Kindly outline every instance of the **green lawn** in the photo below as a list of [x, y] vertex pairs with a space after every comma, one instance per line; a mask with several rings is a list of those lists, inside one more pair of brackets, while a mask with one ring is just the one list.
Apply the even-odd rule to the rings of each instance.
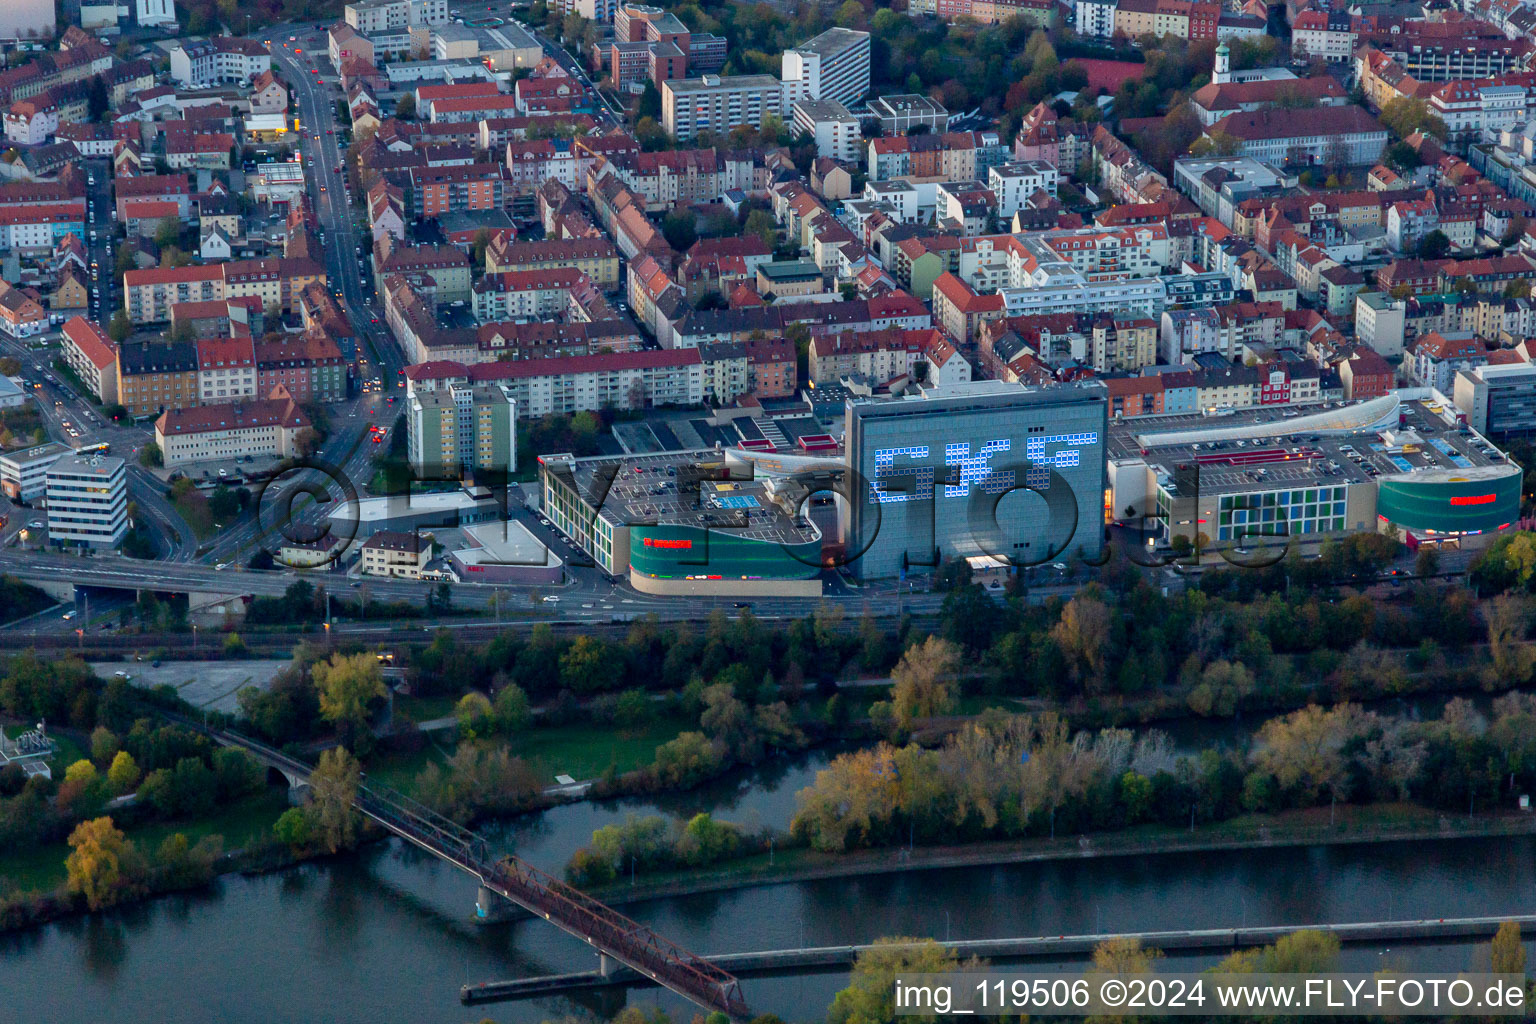
[[624, 729], [612, 725], [578, 724], [534, 728], [519, 736], [513, 742], [513, 751], [534, 765], [548, 784], [553, 784], [555, 774], [567, 774], [579, 780], [601, 776], [611, 765], [621, 774], [653, 763], [656, 747], [697, 726], [694, 722], [679, 718], [667, 718]]
[[209, 509], [207, 499], [203, 493], [194, 490], [171, 502], [176, 510], [192, 529], [198, 540], [203, 541], [216, 534], [218, 528]]
[[426, 766], [433, 763], [444, 766], [453, 749], [451, 745], [446, 747], [430, 740], [421, 751], [410, 754], [377, 754], [368, 758], [366, 768], [368, 778], [405, 793], [414, 793], [414, 780]]
[[452, 715], [458, 698], [447, 695], [421, 697], [406, 697], [396, 696], [395, 701], [395, 713], [418, 723], [441, 718]]
[[[268, 833], [276, 819], [288, 806], [286, 792], [275, 788], [219, 809], [207, 817], [195, 821], [157, 822], [128, 831], [128, 835], [142, 851], [152, 856], [167, 837], [177, 832], [186, 834], [190, 842], [195, 843], [209, 834], [222, 834], [226, 851], [238, 849], [250, 843], [252, 839]], [[65, 860], [70, 852], [66, 843], [60, 842], [31, 850], [9, 852], [0, 857], [0, 891], [8, 889], [52, 891], [66, 879]]]

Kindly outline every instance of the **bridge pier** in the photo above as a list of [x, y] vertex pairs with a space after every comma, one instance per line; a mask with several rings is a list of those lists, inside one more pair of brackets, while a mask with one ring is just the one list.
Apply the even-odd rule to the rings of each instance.
[[287, 795], [288, 803], [293, 807], [303, 806], [311, 801], [311, 789], [308, 781], [296, 782], [290, 779]]
[[479, 923], [495, 923], [506, 920], [513, 915], [513, 905], [498, 893], [481, 884], [478, 888], [475, 906], [475, 920]]
[[598, 973], [600, 977], [606, 978], [612, 976], [615, 972], [623, 967], [622, 964], [603, 953], [598, 953], [599, 962]]

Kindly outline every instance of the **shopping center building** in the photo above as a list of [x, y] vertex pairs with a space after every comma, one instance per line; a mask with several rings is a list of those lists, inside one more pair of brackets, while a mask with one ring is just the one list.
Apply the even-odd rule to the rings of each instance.
[[1112, 519], [1140, 525], [1154, 542], [1168, 543], [1180, 535], [1192, 543], [1239, 546], [1269, 543], [1255, 538], [1287, 536], [1305, 543], [1364, 530], [1397, 531], [1412, 549], [1422, 544], [1450, 547], [1477, 546], [1519, 518], [1522, 470], [1483, 437], [1465, 426], [1455, 408], [1435, 401], [1427, 390], [1419, 399], [1400, 392], [1361, 403], [1324, 408], [1307, 415], [1286, 415], [1294, 410], [1247, 410], [1227, 416], [1174, 416], [1115, 421], [1110, 427], [1107, 507]]
[[737, 596], [817, 596], [821, 593], [822, 531], [804, 513], [806, 492], [788, 476], [765, 476], [740, 454], [715, 448], [621, 457], [602, 456], [578, 458], [564, 453], [539, 457], [540, 508], [553, 524], [610, 575], [627, 577], [636, 590], [651, 594]]

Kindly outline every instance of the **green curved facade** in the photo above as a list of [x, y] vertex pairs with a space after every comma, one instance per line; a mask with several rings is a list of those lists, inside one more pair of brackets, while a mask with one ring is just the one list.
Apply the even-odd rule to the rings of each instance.
[[1443, 533], [1467, 533], [1496, 530], [1519, 519], [1522, 477], [1517, 470], [1495, 477], [1485, 476], [1424, 481], [1412, 478], [1378, 480], [1377, 514], [1407, 530]]
[[632, 570], [658, 579], [719, 578], [726, 580], [754, 579], [773, 580], [809, 579], [818, 576], [821, 547], [819, 539], [789, 545], [771, 540], [756, 540], [734, 535], [732, 531], [719, 529], [707, 530], [685, 525], [631, 526], [630, 533], [630, 565]]

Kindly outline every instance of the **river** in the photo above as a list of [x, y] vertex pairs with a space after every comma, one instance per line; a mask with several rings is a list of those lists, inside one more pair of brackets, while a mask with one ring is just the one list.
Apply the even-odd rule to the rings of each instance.
[[[208, 890], [0, 937], [0, 1003], [19, 1024], [172, 1024], [308, 1022], [459, 1024], [484, 1018], [528, 1024], [591, 1008], [611, 1014], [624, 996], [618, 992], [467, 1008], [457, 1002], [460, 984], [594, 967], [591, 949], [537, 920], [481, 927], [470, 921], [476, 887], [459, 871], [397, 842], [375, 844], [361, 854], [255, 878], [225, 877]], [[1536, 912], [1536, 837], [1108, 858], [788, 884], [634, 904], [625, 911], [688, 948], [704, 953], [858, 942], [893, 934], [963, 938]], [[714, 812], [727, 819], [783, 826], [795, 795], [831, 755], [813, 752], [682, 796], [570, 805], [487, 829], [494, 842], [556, 872], [594, 828], [633, 814]], [[775, 1012], [789, 1020], [818, 1020], [845, 977], [835, 972], [798, 977], [745, 979], [744, 991], [755, 1012]], [[1420, 946], [1346, 951], [1350, 966], [1458, 969], [1470, 964], [1471, 946]], [[692, 1010], [668, 994], [636, 990], [631, 1001], [665, 1006], [686, 1021]]]

